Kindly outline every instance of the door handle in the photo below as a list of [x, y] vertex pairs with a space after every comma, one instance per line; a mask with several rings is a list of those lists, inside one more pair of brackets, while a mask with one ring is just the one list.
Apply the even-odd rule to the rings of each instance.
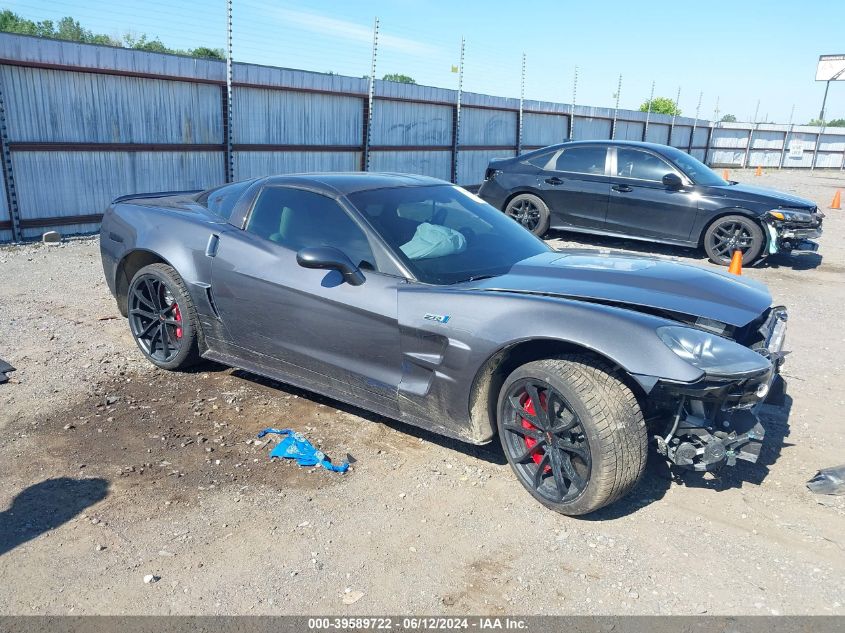
[[621, 193], [625, 193], [633, 191], [632, 187], [631, 187], [627, 185], [616, 185], [612, 186], [613, 190]]
[[552, 177], [545, 179], [545, 183], [552, 185], [558, 185], [563, 184], [563, 180], [557, 177]]

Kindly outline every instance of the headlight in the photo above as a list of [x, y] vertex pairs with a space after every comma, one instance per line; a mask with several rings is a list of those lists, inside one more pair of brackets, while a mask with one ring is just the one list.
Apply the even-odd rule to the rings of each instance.
[[803, 222], [808, 223], [813, 221], [813, 214], [799, 211], [782, 209], [774, 209], [769, 211], [768, 212], [769, 216], [782, 221], [786, 221]]
[[771, 363], [763, 356], [745, 347], [727, 339], [692, 328], [680, 326], [665, 326], [657, 329], [658, 336], [674, 353], [692, 365], [711, 375], [730, 376], [757, 373], [771, 369]]

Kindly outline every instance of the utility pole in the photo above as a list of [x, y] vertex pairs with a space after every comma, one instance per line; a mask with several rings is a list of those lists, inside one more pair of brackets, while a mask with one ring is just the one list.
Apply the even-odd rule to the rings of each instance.
[[364, 141], [363, 166], [363, 171], [369, 171], [370, 165], [370, 147], [371, 143], [374, 99], [374, 91], [376, 71], [377, 52], [379, 27], [379, 19], [376, 15], [374, 19], [373, 40], [371, 62], [371, 69], [368, 86], [367, 112], [366, 110]]

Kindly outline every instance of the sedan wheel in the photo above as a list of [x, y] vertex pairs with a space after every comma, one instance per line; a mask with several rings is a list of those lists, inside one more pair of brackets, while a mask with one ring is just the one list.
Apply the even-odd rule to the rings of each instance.
[[153, 264], [142, 269], [135, 275], [130, 285], [127, 304], [130, 330], [139, 348], [153, 364], [166, 369], [175, 369], [187, 367], [198, 359], [197, 331], [194, 307], [181, 279], [173, 268], [163, 264]]
[[761, 228], [752, 220], [744, 216], [730, 215], [719, 219], [709, 226], [704, 236], [704, 245], [706, 253], [713, 263], [724, 265], [728, 265], [735, 251], [741, 252], [743, 264], [750, 264], [758, 258], [764, 246], [764, 236]]
[[541, 237], [548, 231], [549, 225], [549, 209], [543, 200], [532, 194], [520, 194], [513, 198], [507, 205], [505, 209], [505, 213], [535, 235]]

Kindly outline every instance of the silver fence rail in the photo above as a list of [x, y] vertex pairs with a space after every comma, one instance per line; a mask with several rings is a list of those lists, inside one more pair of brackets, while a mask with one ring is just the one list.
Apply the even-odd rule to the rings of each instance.
[[227, 91], [227, 66], [225, 62], [4, 34], [0, 34], [0, 137], [3, 185], [0, 189], [0, 243], [32, 238], [49, 229], [78, 234], [97, 230], [103, 209], [118, 195], [156, 191], [201, 189], [227, 181], [278, 173], [370, 170], [426, 174], [465, 185], [480, 183], [489, 160], [557, 143], [570, 138], [643, 140], [675, 146], [717, 167], [842, 168], [845, 163], [845, 129], [721, 123], [635, 111], [506, 98], [410, 84], [374, 81], [372, 100], [368, 79], [251, 64], [232, 63], [230, 103]]

